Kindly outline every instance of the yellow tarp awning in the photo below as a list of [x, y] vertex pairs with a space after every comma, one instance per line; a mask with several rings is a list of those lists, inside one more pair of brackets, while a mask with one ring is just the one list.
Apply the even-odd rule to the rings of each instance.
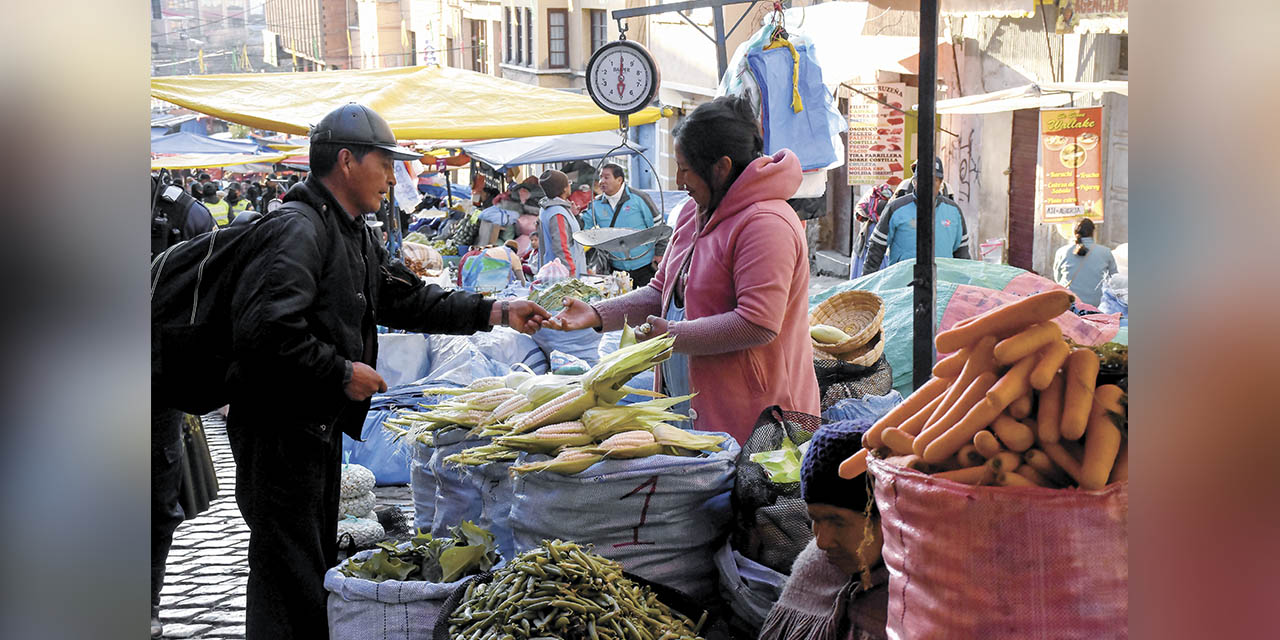
[[286, 153], [270, 154], [183, 154], [154, 158], [151, 162], [151, 169], [189, 169], [223, 167], [255, 163], [272, 163], [281, 162], [290, 155]]
[[[152, 77], [151, 96], [235, 123], [268, 130], [303, 135], [329, 111], [348, 102], [356, 101], [375, 110], [389, 122], [398, 139], [447, 138], [484, 139], [552, 135], [618, 129], [618, 117], [601, 110], [589, 96], [534, 86], [471, 71], [445, 67], [422, 66], [366, 70]], [[655, 122], [661, 117], [659, 108], [651, 107], [629, 117], [632, 126]]]

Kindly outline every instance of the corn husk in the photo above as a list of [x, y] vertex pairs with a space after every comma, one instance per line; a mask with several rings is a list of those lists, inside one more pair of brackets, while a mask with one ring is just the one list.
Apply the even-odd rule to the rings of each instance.
[[657, 444], [652, 433], [646, 430], [633, 430], [619, 433], [609, 437], [595, 447], [587, 450], [602, 455], [608, 458], [641, 458], [656, 455], [661, 452], [661, 445]]
[[566, 448], [555, 457], [549, 460], [533, 462], [520, 465], [514, 465], [510, 468], [513, 474], [519, 474], [546, 471], [551, 471], [567, 475], [571, 475], [582, 472], [602, 459], [602, 455], [575, 448]]
[[489, 444], [470, 448], [444, 458], [446, 463], [462, 466], [476, 466], [494, 462], [503, 462], [517, 460], [518, 452], [496, 444]]
[[666, 422], [687, 420], [687, 417], [667, 411], [668, 408], [691, 398], [690, 395], [671, 398], [662, 398], [629, 405], [617, 406], [599, 406], [589, 409], [582, 414], [581, 421], [588, 432], [599, 441], [618, 433], [637, 429], [650, 430], [656, 425]]
[[672, 353], [674, 337], [664, 335], [614, 351], [602, 358], [598, 364], [585, 374], [582, 379], [582, 386], [600, 398], [604, 404], [614, 404], [627, 394], [620, 390], [632, 377], [668, 359]]
[[653, 427], [652, 432], [656, 442], [661, 445], [683, 449], [692, 452], [709, 451], [713, 452], [722, 450], [721, 444], [727, 439], [723, 436], [705, 435], [694, 434], [674, 426], [664, 423], [659, 423]]
[[587, 433], [580, 422], [570, 422], [544, 426], [530, 433], [517, 435], [502, 436], [495, 439], [495, 443], [508, 448], [535, 453], [543, 453], [550, 454], [564, 447], [575, 447], [592, 444], [594, 440], [591, 435]]

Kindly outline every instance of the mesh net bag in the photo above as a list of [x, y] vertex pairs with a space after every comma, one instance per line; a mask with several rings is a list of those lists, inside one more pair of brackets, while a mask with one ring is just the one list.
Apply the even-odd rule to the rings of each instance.
[[785, 437], [798, 446], [807, 442], [821, 425], [821, 418], [803, 413], [784, 411], [775, 405], [762, 413], [751, 435], [743, 445], [737, 460], [735, 485], [731, 495], [734, 519], [731, 541], [733, 548], [746, 557], [783, 574], [790, 574], [792, 562], [813, 537], [806, 504], [801, 496], [800, 482], [780, 484], [772, 482], [763, 467], [749, 458], [752, 454], [779, 449]]
[[893, 375], [892, 370], [886, 358], [882, 356], [874, 365], [867, 367], [832, 359], [814, 358], [814, 365], [819, 385], [821, 401], [821, 409], [825, 411], [841, 400], [852, 398], [856, 399], [869, 395], [885, 395], [893, 388]]

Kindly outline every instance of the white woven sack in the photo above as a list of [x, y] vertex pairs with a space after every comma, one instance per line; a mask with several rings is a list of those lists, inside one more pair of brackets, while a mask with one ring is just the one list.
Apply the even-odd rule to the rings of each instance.
[[[659, 455], [636, 459], [605, 460], [576, 475], [568, 476], [553, 472], [522, 474], [513, 483], [514, 501], [510, 516], [517, 550], [527, 550], [545, 539], [563, 539], [594, 545], [595, 552], [620, 562], [625, 569], [641, 577], [681, 591], [703, 602], [715, 596], [718, 581], [713, 556], [729, 527], [728, 495], [734, 482], [735, 462], [741, 447], [728, 434], [716, 433], [727, 437], [723, 451], [698, 457]], [[525, 456], [532, 460], [547, 459], [540, 456]]]
[[[381, 583], [343, 575], [338, 568], [331, 568], [325, 574], [324, 585], [329, 592], [327, 610], [329, 630], [329, 637], [335, 640], [418, 640], [431, 638], [440, 608], [451, 593], [469, 578], [464, 578], [451, 583], [388, 580]], [[374, 551], [366, 550], [356, 554], [352, 559], [362, 561], [370, 557]]]
[[414, 507], [414, 528], [430, 531], [433, 525], [436, 509], [436, 496], [438, 484], [434, 472], [430, 466], [430, 461], [434, 452], [434, 448], [416, 441], [413, 445], [413, 457], [410, 468], [410, 482]]

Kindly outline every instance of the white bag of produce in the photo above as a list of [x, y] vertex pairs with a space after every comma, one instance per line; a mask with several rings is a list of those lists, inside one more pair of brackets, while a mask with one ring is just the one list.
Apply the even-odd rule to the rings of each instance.
[[366, 491], [365, 493], [356, 495], [355, 497], [341, 499], [339, 511], [340, 517], [350, 516], [359, 518], [363, 517], [374, 509], [376, 505], [376, 495], [371, 491]]
[[366, 547], [374, 544], [382, 540], [386, 537], [384, 529], [375, 516], [374, 518], [350, 516], [343, 517], [338, 523], [337, 536], [339, 546], [344, 548], [349, 547]]
[[435, 434], [435, 448], [429, 463], [430, 470], [435, 477], [437, 486], [434, 517], [430, 532], [437, 536], [447, 535], [450, 527], [456, 526], [464, 520], [479, 522], [482, 510], [482, 496], [477, 484], [470, 479], [465, 468], [445, 462], [445, 458], [468, 448], [490, 443], [490, 438], [466, 438], [466, 429], [453, 429]]
[[341, 469], [340, 492], [341, 499], [355, 498], [373, 490], [376, 482], [374, 474], [366, 467], [356, 464], [344, 464]]
[[414, 507], [414, 528], [428, 531], [432, 529], [435, 516], [438, 484], [437, 479], [430, 465], [435, 448], [419, 442], [413, 442], [413, 449], [414, 454], [411, 462], [410, 475], [410, 481]]
[[721, 597], [728, 605], [734, 614], [757, 635], [770, 610], [780, 597], [788, 577], [741, 555], [727, 541], [716, 554], [714, 559], [719, 575], [719, 589]]
[[[683, 592], [702, 602], [715, 597], [718, 579], [713, 556], [728, 529], [729, 513], [727, 495], [732, 487], [739, 445], [729, 436], [722, 451], [697, 457], [658, 455], [641, 458], [600, 461], [579, 474], [568, 476], [553, 472], [526, 473], [514, 478], [514, 503], [510, 516], [518, 551], [528, 550], [544, 539], [564, 539], [594, 545], [595, 552], [615, 560], [636, 575]], [[522, 455], [521, 459], [540, 460], [547, 457]]]
[[376, 369], [383, 378], [389, 388], [411, 383], [428, 375], [432, 369], [432, 350], [429, 336], [419, 333], [386, 333], [378, 335], [378, 353]]

